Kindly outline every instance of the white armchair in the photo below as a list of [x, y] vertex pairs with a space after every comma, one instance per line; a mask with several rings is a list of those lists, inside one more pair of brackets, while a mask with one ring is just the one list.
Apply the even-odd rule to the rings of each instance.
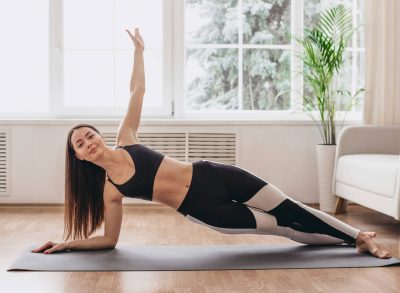
[[365, 125], [361, 126], [350, 126], [343, 129], [339, 135], [338, 140], [333, 179], [333, 192], [337, 197], [335, 212], [337, 214], [345, 209], [344, 205], [346, 200], [353, 202], [377, 211], [393, 217], [397, 220], [400, 220], [400, 126], [380, 126]]

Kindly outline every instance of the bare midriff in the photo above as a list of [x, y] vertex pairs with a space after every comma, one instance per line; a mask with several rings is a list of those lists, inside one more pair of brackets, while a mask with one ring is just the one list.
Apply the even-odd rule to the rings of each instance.
[[153, 201], [165, 204], [175, 209], [178, 209], [183, 201], [187, 193], [191, 183], [193, 170], [193, 165], [190, 163], [182, 162], [167, 156], [165, 156], [159, 167], [155, 177], [153, 189]]

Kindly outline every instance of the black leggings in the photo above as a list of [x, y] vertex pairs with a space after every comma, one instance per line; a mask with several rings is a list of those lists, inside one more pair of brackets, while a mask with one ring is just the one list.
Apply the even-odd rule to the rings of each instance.
[[295, 241], [307, 244], [339, 244], [344, 242], [348, 244], [354, 244], [360, 230], [350, 226], [323, 212], [309, 207], [289, 197], [274, 186], [253, 174], [239, 167], [205, 160], [193, 162], [193, 176], [186, 197], [177, 211], [192, 221], [223, 233], [235, 234], [244, 233], [264, 234], [277, 235], [289, 238]]

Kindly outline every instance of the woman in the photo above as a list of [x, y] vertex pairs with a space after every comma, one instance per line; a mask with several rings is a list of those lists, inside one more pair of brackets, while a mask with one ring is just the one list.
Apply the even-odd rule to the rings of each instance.
[[[126, 30], [134, 44], [134, 62], [130, 85], [131, 95], [127, 113], [119, 126], [117, 138], [117, 149], [111, 149], [105, 143], [101, 134], [95, 127], [85, 124], [80, 124], [72, 128], [68, 135], [66, 153], [65, 218], [64, 242], [57, 243], [50, 241], [31, 251], [48, 253], [63, 250], [102, 249], [115, 247], [119, 238], [122, 216], [122, 196], [133, 197], [162, 203], [173, 208], [193, 221], [223, 233], [248, 233], [278, 235], [306, 244], [346, 244], [355, 245], [359, 252], [368, 252], [379, 258], [390, 258], [389, 252], [381, 249], [373, 242], [376, 232], [362, 232], [318, 210], [309, 207], [291, 198], [270, 183], [239, 167], [203, 160], [192, 163], [181, 162], [150, 149], [141, 144], [137, 136], [145, 87], [144, 65], [143, 58], [144, 43], [137, 28], [133, 34]], [[104, 236], [88, 237], [105, 222]], [[76, 240], [65, 241], [71, 238]]]

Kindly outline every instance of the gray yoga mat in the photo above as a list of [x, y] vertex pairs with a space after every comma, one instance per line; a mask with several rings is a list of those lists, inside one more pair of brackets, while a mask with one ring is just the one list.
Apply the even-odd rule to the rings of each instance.
[[204, 246], [168, 245], [146, 245], [118, 246], [114, 249], [106, 250], [63, 251], [50, 254], [32, 253], [31, 249], [39, 246], [34, 245], [26, 249], [9, 268], [8, 271], [19, 270], [46, 271], [152, 271], [207, 270], [260, 269], [326, 268], [341, 267], [376, 267], [400, 264], [400, 259], [395, 258], [385, 259], [379, 259], [367, 254], [359, 254], [354, 246], [341, 245], [333, 246], [313, 246], [297, 245], [208, 245]]

